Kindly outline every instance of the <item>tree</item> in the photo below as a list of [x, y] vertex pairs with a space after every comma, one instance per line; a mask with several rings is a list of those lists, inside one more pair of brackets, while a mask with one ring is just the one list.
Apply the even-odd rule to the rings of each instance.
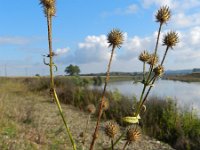
[[77, 65], [73, 65], [71, 64], [65, 68], [66, 75], [67, 74], [74, 76], [72, 75], [78, 75], [80, 73], [80, 69]]

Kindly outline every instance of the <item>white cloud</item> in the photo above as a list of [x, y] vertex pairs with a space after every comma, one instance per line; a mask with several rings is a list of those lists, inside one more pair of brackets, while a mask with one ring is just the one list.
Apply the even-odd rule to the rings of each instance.
[[178, 13], [173, 16], [172, 17], [171, 26], [175, 26], [176, 28], [180, 28], [193, 27], [199, 25], [200, 25], [200, 13], [196, 13], [188, 15], [182, 12], [180, 13]]
[[[110, 49], [108, 46], [106, 35], [102, 35], [96, 36], [87, 36], [83, 42], [79, 43], [76, 50], [71, 54], [67, 54], [64, 60], [69, 60], [70, 63], [74, 63], [80, 65], [84, 72], [104, 72], [110, 57]], [[200, 64], [200, 43], [199, 45], [200, 37], [200, 27], [199, 26], [186, 30], [188, 31], [177, 31], [180, 38], [180, 41], [174, 49], [175, 50], [170, 50], [166, 59], [165, 66], [166, 69], [174, 69], [193, 68], [198, 66], [195, 64]], [[136, 36], [132, 37], [128, 37], [128, 33], [124, 33], [125, 39], [124, 43], [121, 48], [115, 51], [114, 61], [112, 63], [112, 71], [140, 71], [142, 66], [141, 62], [138, 59], [138, 55], [144, 50], [148, 50], [151, 54], [154, 50], [155, 44], [156, 42], [157, 32], [154, 32], [152, 35], [144, 37]], [[163, 56], [165, 47], [162, 46], [162, 42], [163, 36], [168, 30], [161, 32], [158, 50], [159, 55], [161, 60]]]
[[172, 0], [142, 0], [142, 3], [145, 8], [147, 8], [151, 6], [152, 5], [161, 6], [166, 5], [170, 7], [175, 7], [173, 6], [177, 3]]
[[103, 11], [102, 16], [105, 17], [116, 15], [124, 15], [135, 14], [138, 10], [138, 5], [134, 4], [132, 4], [130, 5], [125, 8], [117, 8], [114, 10], [110, 12], [104, 12]]
[[88, 36], [86, 37], [84, 42], [78, 44], [78, 47], [76, 51], [75, 52], [74, 58], [76, 62], [80, 63], [97, 62], [101, 62], [105, 60], [109, 60], [108, 59], [110, 55], [110, 52], [108, 48], [107, 37], [105, 35], [101, 35], [99, 36]]
[[0, 45], [8, 45], [12, 44], [17, 45], [24, 45], [29, 43], [31, 41], [29, 39], [20, 37], [0, 37]]
[[190, 31], [189, 35], [191, 38], [190, 37], [190, 42], [195, 45], [199, 46], [200, 49], [199, 43], [200, 41], [200, 27], [198, 26], [199, 27], [195, 27]]
[[143, 8], [148, 8], [153, 5], [155, 5], [158, 7], [167, 5], [168, 6], [169, 6], [172, 11], [172, 21], [170, 21], [170, 25], [179, 29], [182, 28], [194, 27], [195, 26], [200, 25], [200, 15], [199, 11], [195, 11], [195, 10], [199, 10], [200, 4], [200, 0], [143, 0], [141, 4], [145, 7]]
[[65, 54], [69, 52], [70, 48], [66, 47], [68, 48], [59, 48], [54, 52], [58, 55], [61, 55]]
[[125, 9], [124, 13], [127, 14], [133, 14], [137, 12], [138, 10], [138, 6], [136, 4], [132, 4], [130, 5]]
[[146, 8], [147, 8], [153, 5], [159, 6], [163, 6], [166, 5], [170, 7], [170, 8], [175, 10], [178, 11], [189, 10], [187, 9], [198, 8], [200, 5], [200, 1], [198, 0], [142, 0], [142, 5]]

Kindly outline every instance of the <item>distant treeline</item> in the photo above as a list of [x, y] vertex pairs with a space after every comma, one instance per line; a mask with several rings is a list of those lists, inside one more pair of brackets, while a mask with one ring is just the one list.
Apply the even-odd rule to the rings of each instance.
[[[177, 70], [167, 70], [165, 71], [165, 75], [181, 75], [195, 73], [200, 73], [200, 68], [195, 68], [193, 69]], [[135, 76], [142, 75], [142, 72], [111, 72], [110, 75], [113, 76]], [[80, 76], [106, 76], [106, 72], [104, 73], [94, 73], [84, 74], [80, 74]]]
[[[142, 73], [140, 72], [110, 72], [110, 75], [113, 76], [129, 76], [142, 75]], [[80, 76], [106, 76], [106, 73], [90, 73], [88, 74], [80, 74]]]

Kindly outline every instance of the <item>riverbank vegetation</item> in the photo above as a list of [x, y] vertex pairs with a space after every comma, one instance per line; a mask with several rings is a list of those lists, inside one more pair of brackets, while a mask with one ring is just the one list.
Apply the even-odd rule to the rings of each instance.
[[178, 75], [170, 75], [164, 76], [164, 79], [169, 80], [179, 81], [188, 82], [200, 82], [200, 73], [190, 73], [192, 74]]
[[[152, 97], [148, 99], [148, 100], [146, 105], [147, 109], [145, 113], [141, 115], [141, 123], [140, 125], [145, 133], [150, 136], [154, 137], [171, 145], [175, 148], [179, 150], [184, 150], [197, 149], [200, 145], [200, 120], [197, 115], [197, 112], [191, 111], [188, 109], [179, 109], [174, 100], [167, 98]], [[97, 107], [98, 106], [102, 91], [95, 89], [91, 89], [86, 85], [82, 84], [82, 79], [78, 78], [71, 79], [67, 78], [56, 78], [55, 83], [57, 90], [58, 96], [61, 102], [65, 104], [72, 105], [76, 107], [81, 111], [86, 111], [86, 106], [89, 104], [93, 104]], [[127, 125], [122, 121], [122, 117], [125, 116], [131, 115], [134, 108], [131, 107], [138, 102], [132, 98], [131, 99], [121, 94], [117, 91], [113, 92], [106, 92], [106, 98], [110, 100], [109, 109], [103, 113], [103, 120], [114, 120], [118, 122], [121, 126]], [[49, 89], [49, 79], [40, 77], [41, 78], [28, 78], [8, 79], [15, 83], [17, 79], [20, 84], [28, 87], [28, 91], [35, 93], [39, 93], [43, 95], [44, 93], [49, 94], [48, 87]], [[6, 79], [3, 79], [5, 83], [7, 79]]]
[[[45, 82], [42, 82], [43, 78], [40, 79], [36, 78], [0, 78], [0, 147], [1, 150], [19, 150], [36, 150], [40, 149], [45, 150], [72, 150], [71, 146], [70, 141], [64, 131], [65, 131], [61, 118], [59, 118], [58, 110], [55, 109], [55, 105], [53, 101], [49, 96], [49, 90], [45, 88], [45, 84], [48, 83], [46, 78]], [[77, 144], [77, 149], [82, 149], [82, 138], [81, 136], [86, 124], [88, 116], [88, 107], [86, 106], [81, 108], [79, 107], [75, 107], [72, 105], [68, 105], [62, 104], [64, 114], [68, 116], [69, 125], [74, 136], [74, 138]], [[143, 140], [135, 142], [134, 145], [129, 145], [132, 150], [144, 149], [153, 150], [157, 149], [164, 150], [173, 150], [169, 145], [159, 141], [155, 140], [155, 139], [145, 135], [142, 135]], [[95, 149], [99, 150], [111, 146], [108, 138], [104, 136], [104, 132], [103, 127], [107, 119], [105, 113], [103, 116], [104, 120], [101, 124], [100, 134]], [[85, 141], [85, 149], [89, 149], [89, 145], [91, 141], [92, 130], [95, 125], [95, 116], [94, 114], [90, 116], [90, 121], [87, 128], [87, 137]], [[125, 141], [121, 141], [117, 146], [116, 144], [116, 149], [122, 149]], [[62, 80], [62, 82], [69, 83], [75, 88], [73, 81], [68, 81]], [[41, 83], [40, 86], [36, 85], [39, 81]], [[56, 79], [57, 86], [60, 87], [57, 80]], [[77, 94], [75, 93], [74, 97], [78, 98]], [[114, 97], [119, 97], [117, 93]], [[84, 87], [78, 87], [83, 90]], [[49, 84], [46, 84], [47, 88]], [[83, 109], [86, 110], [84, 113]]]

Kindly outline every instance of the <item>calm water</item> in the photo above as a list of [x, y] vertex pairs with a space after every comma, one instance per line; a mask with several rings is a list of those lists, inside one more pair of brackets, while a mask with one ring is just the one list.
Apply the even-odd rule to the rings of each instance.
[[[165, 80], [160, 80], [156, 82], [154, 87], [152, 89], [149, 96], [169, 97], [174, 99], [177, 100], [178, 104], [183, 107], [184, 106], [192, 108], [198, 110], [196, 111], [200, 111], [200, 83], [189, 83], [177, 81]], [[140, 96], [143, 86], [141, 83], [133, 84], [133, 82], [131, 81], [120, 81], [118, 82], [112, 82], [108, 84], [108, 90], [113, 91], [117, 89], [118, 91], [124, 95], [131, 97], [136, 96], [137, 98]], [[104, 86], [100, 87], [101, 88]]]

